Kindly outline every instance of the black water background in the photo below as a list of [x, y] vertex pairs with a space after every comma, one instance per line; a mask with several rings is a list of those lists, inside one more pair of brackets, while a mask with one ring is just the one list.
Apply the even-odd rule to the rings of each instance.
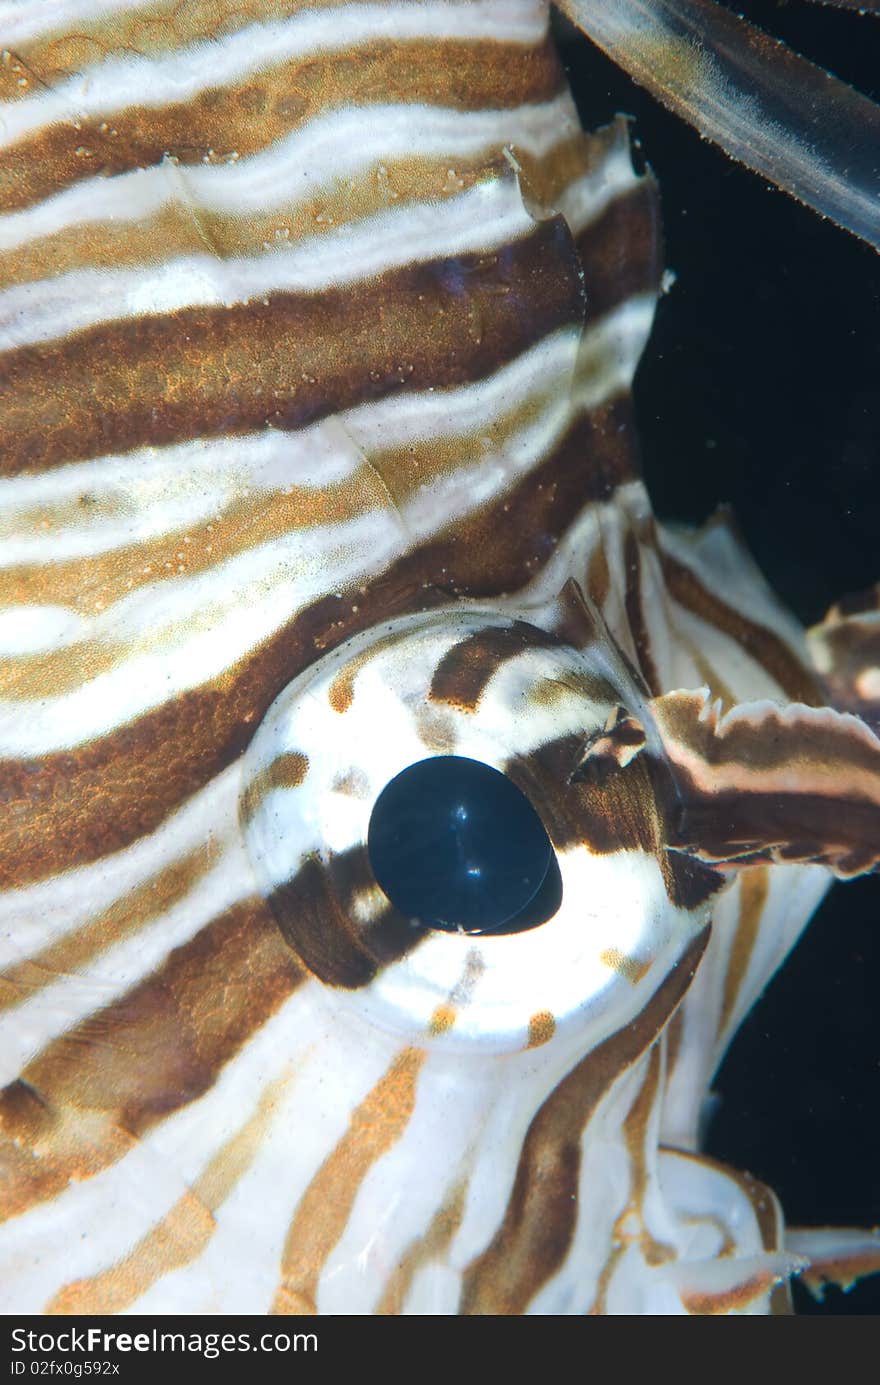
[[[596, 127], [620, 111], [635, 117], [634, 133], [662, 188], [668, 265], [678, 278], [659, 308], [655, 331], [636, 384], [645, 471], [655, 507], [662, 517], [699, 523], [720, 503], [731, 503], [752, 551], [773, 586], [805, 623], [817, 621], [837, 595], [866, 588], [880, 576], [880, 256], [733, 163], [664, 110], [584, 40], [562, 28], [563, 52], [585, 127]], [[776, 1189], [791, 1224], [880, 1224], [880, 878], [835, 887], [797, 949], [743, 1026], [715, 1084], [722, 1098], [708, 1132], [708, 1151], [760, 1177]], [[736, 8], [880, 101], [880, 19], [818, 6], [761, 1]], [[880, 1313], [880, 1275], [846, 1295], [830, 1290], [821, 1311], [832, 1313]], [[796, 1290], [798, 1312], [818, 1311], [807, 1293]]]

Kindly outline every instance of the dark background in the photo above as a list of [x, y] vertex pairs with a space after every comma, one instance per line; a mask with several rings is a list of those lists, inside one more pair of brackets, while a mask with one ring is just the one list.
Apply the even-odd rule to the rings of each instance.
[[[559, 23], [559, 41], [585, 127], [596, 127], [620, 111], [632, 116], [639, 153], [657, 173], [663, 200], [667, 263], [678, 278], [662, 303], [636, 388], [646, 478], [660, 517], [700, 522], [721, 502], [731, 503], [751, 549], [774, 588], [806, 624], [818, 621], [836, 596], [870, 586], [880, 575], [880, 255], [741, 168], [669, 114], [569, 26]], [[709, 1152], [755, 1174], [776, 1189], [791, 1224], [880, 1224], [880, 878], [835, 886], [795, 953], [745, 1022], [715, 1084], [722, 1100], [707, 1135]], [[880, 19], [808, 4], [759, 0], [736, 8], [810, 58], [880, 101]], [[845, 1295], [832, 1288], [820, 1309], [802, 1289], [796, 1290], [798, 1312], [880, 1313], [880, 1274]]]

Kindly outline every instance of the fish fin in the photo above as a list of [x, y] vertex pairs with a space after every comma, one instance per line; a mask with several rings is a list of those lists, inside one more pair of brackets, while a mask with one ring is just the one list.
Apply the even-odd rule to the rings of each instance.
[[866, 1229], [831, 1227], [789, 1228], [785, 1236], [786, 1247], [796, 1254], [805, 1257], [810, 1262], [801, 1275], [801, 1281], [816, 1299], [821, 1301], [828, 1285], [834, 1284], [846, 1292], [860, 1280], [880, 1271], [880, 1228]]
[[875, 150], [880, 132], [880, 106], [771, 36], [713, 0], [620, 0], [559, 0], [559, 8], [638, 83], [728, 154], [820, 214], [880, 249], [880, 204]]
[[829, 703], [839, 710], [856, 714], [876, 730], [880, 727], [880, 582], [866, 592], [845, 598], [830, 608], [824, 619], [806, 633], [810, 656], [824, 686]]
[[752, 865], [764, 861], [824, 864], [845, 879], [880, 867], [880, 740], [864, 721], [850, 714], [798, 704], [782, 705], [766, 700], [738, 704], [726, 712], [703, 690], [675, 691], [653, 699], [650, 706], [670, 767], [678, 801], [671, 809], [668, 846], [716, 866]]

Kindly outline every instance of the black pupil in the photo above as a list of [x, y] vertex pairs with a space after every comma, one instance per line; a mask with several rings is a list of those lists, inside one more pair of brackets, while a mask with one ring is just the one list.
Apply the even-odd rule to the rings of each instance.
[[380, 887], [400, 912], [427, 927], [476, 933], [521, 931], [545, 921], [555, 912], [561, 899], [561, 881], [553, 849], [541, 820], [525, 795], [503, 774], [481, 762], [458, 756], [439, 756], [413, 764], [390, 781], [376, 801], [369, 824], [368, 849], [373, 872]]

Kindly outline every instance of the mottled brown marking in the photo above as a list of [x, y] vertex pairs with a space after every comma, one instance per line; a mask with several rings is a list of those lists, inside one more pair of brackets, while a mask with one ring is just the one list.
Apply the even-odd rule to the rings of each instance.
[[721, 1007], [718, 1021], [717, 1038], [724, 1033], [730, 1020], [744, 981], [758, 934], [762, 915], [769, 896], [769, 873], [766, 867], [757, 867], [739, 873], [739, 913], [725, 971]]
[[71, 1181], [91, 1177], [126, 1154], [146, 1131], [211, 1088], [221, 1070], [303, 981], [303, 973], [284, 946], [271, 916], [261, 900], [247, 899], [231, 907], [185, 944], [173, 950], [159, 969], [106, 1009], [97, 1011], [44, 1049], [0, 1095], [0, 1213], [4, 1219], [56, 1195]]
[[367, 799], [370, 794], [370, 786], [366, 775], [355, 767], [334, 780], [331, 791], [361, 800]]
[[243, 77], [239, 85], [211, 86], [180, 102], [154, 106], [130, 106], [104, 115], [54, 123], [18, 140], [0, 153], [0, 211], [15, 212], [85, 179], [110, 176], [157, 165], [170, 156], [183, 167], [228, 161], [252, 156], [334, 108], [392, 102], [434, 105], [467, 111], [518, 107], [529, 101], [546, 100], [559, 93], [564, 80], [549, 38], [536, 48], [492, 42], [447, 40], [376, 40], [353, 49], [288, 60]]
[[321, 1271], [345, 1229], [358, 1193], [371, 1167], [402, 1138], [414, 1109], [417, 1077], [425, 1058], [425, 1052], [408, 1047], [399, 1053], [384, 1076], [354, 1110], [346, 1132], [311, 1181], [301, 1199], [289, 1229], [282, 1256], [281, 1279], [271, 1311], [274, 1315], [299, 1311], [299, 1303], [315, 1304]]
[[559, 648], [557, 637], [520, 621], [515, 621], [509, 626], [489, 626], [461, 640], [452, 646], [437, 666], [430, 685], [429, 697], [436, 702], [444, 702], [464, 711], [475, 711], [487, 685], [502, 664], [533, 648]]
[[309, 758], [300, 751], [288, 751], [275, 757], [270, 763], [258, 771], [246, 786], [241, 798], [240, 813], [242, 821], [245, 825], [255, 817], [266, 797], [275, 789], [296, 789], [304, 783], [309, 769]]
[[685, 608], [716, 627], [741, 646], [745, 653], [761, 665], [780, 687], [790, 700], [820, 706], [822, 699], [817, 679], [775, 633], [749, 620], [740, 611], [735, 610], [706, 588], [696, 573], [662, 550], [658, 549], [663, 574], [671, 596]]
[[458, 730], [453, 716], [443, 709], [428, 703], [423, 703], [413, 709], [413, 717], [417, 733], [426, 750], [436, 755], [450, 755], [455, 753], [458, 745]]
[[617, 948], [604, 949], [600, 954], [600, 959], [604, 964], [634, 985], [638, 984], [650, 969], [651, 962], [641, 962], [636, 958], [623, 953]]
[[531, 1049], [540, 1047], [551, 1041], [555, 1033], [556, 1023], [553, 1013], [545, 1010], [534, 1013], [529, 1019], [527, 1048]]
[[635, 1020], [587, 1054], [551, 1093], [534, 1117], [527, 1132], [504, 1219], [490, 1246], [465, 1270], [460, 1311], [467, 1314], [517, 1314], [523, 1312], [532, 1298], [562, 1265], [573, 1237], [577, 1213], [577, 1191], [583, 1133], [599, 1102], [612, 1084], [656, 1039], [690, 983], [709, 937], [706, 929], [692, 943]]
[[254, 1161], [272, 1118], [273, 1110], [290, 1079], [289, 1072], [266, 1087], [251, 1118], [224, 1143], [192, 1185], [163, 1218], [147, 1232], [122, 1259], [96, 1275], [69, 1283], [53, 1296], [44, 1310], [47, 1315], [92, 1314], [117, 1314], [127, 1309], [160, 1278], [196, 1260], [205, 1251], [216, 1228], [215, 1214]]
[[436, 1007], [431, 1016], [428, 1027], [428, 1032], [433, 1038], [447, 1032], [454, 1026], [457, 1016], [456, 1008], [448, 1004], [441, 1004]]
[[82, 972], [95, 957], [154, 922], [192, 891], [219, 858], [221, 849], [216, 840], [208, 842], [128, 892], [72, 932], [51, 943], [34, 955], [6, 969], [0, 976], [0, 1011], [11, 1008], [30, 998], [38, 991], [63, 977]]

